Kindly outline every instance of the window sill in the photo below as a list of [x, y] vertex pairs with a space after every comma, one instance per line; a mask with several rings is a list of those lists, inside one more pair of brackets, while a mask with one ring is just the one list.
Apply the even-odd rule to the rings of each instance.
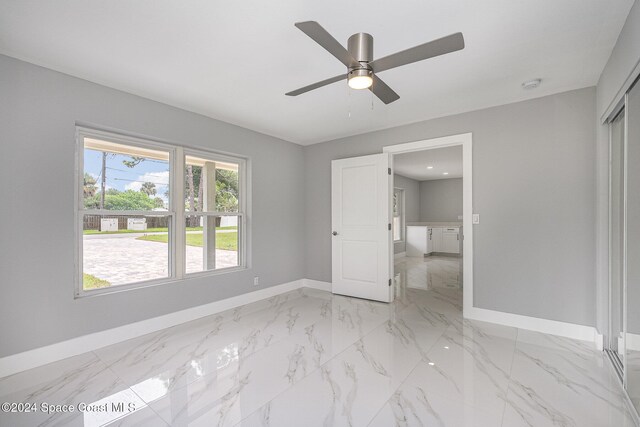
[[214, 270], [204, 271], [185, 274], [181, 280], [187, 280], [191, 279], [211, 276], [215, 276], [229, 273], [233, 273], [246, 270], [249, 268], [245, 266], [239, 266], [237, 267], [231, 267]]
[[211, 276], [215, 276], [240, 272], [249, 269], [245, 266], [232, 267], [215, 270], [205, 271], [186, 274], [181, 278], [165, 278], [114, 286], [112, 287], [76, 292], [74, 299], [80, 299], [89, 298], [142, 289], [159, 286], [182, 283], [192, 279], [203, 278]]

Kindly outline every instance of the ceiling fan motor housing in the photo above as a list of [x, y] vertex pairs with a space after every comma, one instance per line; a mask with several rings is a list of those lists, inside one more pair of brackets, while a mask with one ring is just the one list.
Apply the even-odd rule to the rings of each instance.
[[373, 61], [373, 38], [370, 34], [364, 33], [356, 33], [349, 37], [348, 42], [348, 51], [354, 59], [360, 63], [364, 68], [370, 70], [368, 63]]

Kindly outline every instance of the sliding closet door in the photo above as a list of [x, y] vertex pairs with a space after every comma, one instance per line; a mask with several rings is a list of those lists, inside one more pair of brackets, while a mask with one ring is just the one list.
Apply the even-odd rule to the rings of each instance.
[[626, 110], [627, 137], [626, 176], [626, 272], [626, 279], [627, 299], [626, 308], [627, 324], [626, 347], [627, 353], [626, 362], [627, 391], [636, 408], [640, 410], [640, 84], [636, 84], [627, 95]]
[[609, 347], [617, 361], [619, 369], [623, 370], [624, 352], [623, 330], [624, 322], [624, 292], [623, 287], [624, 265], [623, 259], [624, 253], [624, 167], [625, 119], [624, 110], [610, 123], [610, 223], [609, 227], [610, 243], [609, 261], [610, 265], [610, 318]]

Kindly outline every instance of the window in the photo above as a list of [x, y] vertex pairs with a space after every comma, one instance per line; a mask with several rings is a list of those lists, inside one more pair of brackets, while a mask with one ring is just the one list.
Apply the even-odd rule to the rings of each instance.
[[404, 221], [403, 217], [404, 215], [403, 211], [404, 209], [404, 190], [396, 188], [393, 194], [393, 237], [394, 241], [402, 241], [404, 236], [403, 237]]
[[184, 187], [185, 201], [185, 238], [186, 274], [240, 266], [238, 247], [242, 221], [239, 200], [239, 163], [230, 161], [226, 161], [209, 156], [186, 155]]
[[245, 159], [185, 148], [86, 129], [78, 127], [78, 275], [77, 296], [102, 293], [166, 282], [198, 274], [211, 274], [245, 267], [245, 226], [246, 220]]

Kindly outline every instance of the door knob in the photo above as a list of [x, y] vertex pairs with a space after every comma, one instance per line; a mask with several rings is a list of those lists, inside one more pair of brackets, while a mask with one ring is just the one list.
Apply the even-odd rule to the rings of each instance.
[[337, 236], [338, 234], [338, 232], [337, 231], [333, 231], [332, 234], [333, 236]]

